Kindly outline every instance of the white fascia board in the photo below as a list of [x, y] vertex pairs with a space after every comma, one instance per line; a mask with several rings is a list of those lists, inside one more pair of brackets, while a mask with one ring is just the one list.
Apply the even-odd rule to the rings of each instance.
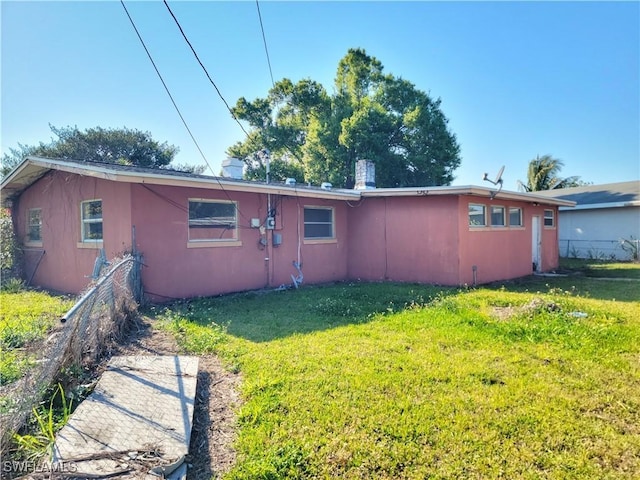
[[465, 186], [451, 186], [417, 187], [389, 188], [371, 189], [360, 190], [362, 197], [386, 197], [409, 196], [457, 195], [472, 195], [490, 198], [499, 199], [507, 199], [532, 203], [537, 203], [551, 205], [561, 205], [569, 207], [575, 205], [575, 202], [559, 199], [551, 198], [525, 193], [521, 193], [502, 190], [498, 191], [489, 188], [470, 185]]
[[560, 207], [560, 211], [573, 210], [587, 210], [604, 209], [611, 208], [634, 207], [640, 207], [640, 201], [633, 201], [629, 202], [602, 203], [594, 204], [586, 204], [576, 205], [574, 208]]
[[356, 200], [361, 197], [357, 192], [353, 192], [346, 190], [340, 190], [302, 189], [290, 186], [270, 184], [253, 184], [249, 182], [237, 182], [225, 180], [214, 176], [210, 179], [191, 179], [187, 177], [170, 177], [163, 175], [146, 174], [142, 176], [126, 173], [124, 175], [119, 172], [115, 181], [134, 183], [140, 183], [188, 187], [243, 192], [290, 196], [320, 198], [339, 200]]
[[106, 166], [89, 164], [86, 166], [58, 160], [35, 157], [28, 157], [29, 162], [23, 162], [24, 169], [29, 164], [38, 166], [45, 170], [52, 169], [87, 176], [95, 177], [117, 182], [148, 184], [186, 187], [258, 193], [341, 200], [357, 200], [361, 197], [358, 191], [337, 189], [333, 190], [307, 189], [291, 186], [272, 184], [265, 184], [228, 180], [219, 177], [201, 178], [194, 178], [151, 173], [129, 172], [110, 168]]

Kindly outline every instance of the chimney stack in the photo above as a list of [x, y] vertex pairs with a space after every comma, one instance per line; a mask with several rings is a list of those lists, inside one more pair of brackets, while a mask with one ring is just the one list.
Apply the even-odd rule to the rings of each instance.
[[375, 189], [375, 166], [374, 162], [367, 160], [359, 160], [356, 162], [355, 183], [354, 189], [358, 190], [371, 189]]
[[238, 179], [243, 179], [243, 174], [244, 162], [237, 158], [229, 157], [222, 161], [222, 176], [227, 178]]

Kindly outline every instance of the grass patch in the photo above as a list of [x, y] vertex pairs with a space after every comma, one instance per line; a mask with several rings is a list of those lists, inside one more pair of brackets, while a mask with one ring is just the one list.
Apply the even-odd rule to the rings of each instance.
[[640, 263], [636, 262], [608, 262], [588, 259], [560, 258], [560, 268], [579, 273], [589, 277], [608, 278], [631, 278], [640, 280]]
[[[591, 298], [595, 300], [630, 302], [640, 302], [640, 282], [635, 280], [626, 280], [613, 277], [609, 279], [596, 278], [580, 275], [569, 275], [561, 277], [550, 277], [538, 276], [498, 283], [494, 287], [504, 287], [511, 291], [516, 291], [526, 293], [539, 293], [552, 291], [565, 292], [584, 298]], [[640, 272], [640, 263], [636, 267]]]
[[216, 352], [243, 375], [243, 404], [239, 411], [238, 463], [226, 478], [389, 478], [638, 478], [640, 467], [640, 301], [624, 288], [624, 282], [611, 282], [611, 297], [626, 297], [625, 301], [604, 299], [585, 278], [573, 279], [573, 285], [556, 284], [557, 279], [529, 279], [516, 284], [469, 290], [390, 284], [342, 284], [263, 294], [254, 293], [200, 300], [174, 306], [158, 315], [191, 353]]
[[54, 296], [42, 292], [23, 290], [15, 292], [0, 291], [0, 385], [5, 385], [19, 379], [34, 361], [36, 351], [33, 343], [41, 340], [65, 311], [67, 311], [74, 303], [66, 297]]

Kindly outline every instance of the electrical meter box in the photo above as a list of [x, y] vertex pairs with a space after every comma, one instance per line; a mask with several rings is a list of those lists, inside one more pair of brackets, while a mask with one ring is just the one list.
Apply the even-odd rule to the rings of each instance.
[[266, 226], [267, 229], [271, 229], [271, 230], [275, 228], [275, 217], [267, 217]]

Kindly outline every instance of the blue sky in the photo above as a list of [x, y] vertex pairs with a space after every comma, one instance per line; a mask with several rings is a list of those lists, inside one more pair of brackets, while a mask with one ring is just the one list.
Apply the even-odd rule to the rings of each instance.
[[[595, 184], [640, 179], [640, 2], [283, 2], [261, 1], [260, 6], [274, 78], [311, 79], [321, 82], [330, 93], [339, 60], [353, 47], [361, 47], [384, 64], [385, 72], [404, 78], [443, 103], [441, 107], [461, 145], [462, 162], [453, 185], [482, 185], [482, 173], [494, 174], [505, 164], [505, 189], [517, 190], [517, 179], [525, 180], [528, 161], [538, 155], [550, 154], [564, 161], [563, 176], [576, 175]], [[52, 138], [48, 125], [111, 128], [124, 126], [151, 132], [154, 138], [180, 147], [176, 163], [200, 164], [204, 163], [156, 75], [119, 2], [35, 2], [2, 0], [1, 136], [3, 153], [20, 143], [33, 144]], [[243, 96], [251, 100], [266, 96], [271, 83], [255, 1], [168, 1], [205, 66], [230, 106]], [[211, 166], [217, 174], [229, 146], [245, 137], [204, 74], [161, 1], [130, 1], [126, 4], [163, 77]]]

